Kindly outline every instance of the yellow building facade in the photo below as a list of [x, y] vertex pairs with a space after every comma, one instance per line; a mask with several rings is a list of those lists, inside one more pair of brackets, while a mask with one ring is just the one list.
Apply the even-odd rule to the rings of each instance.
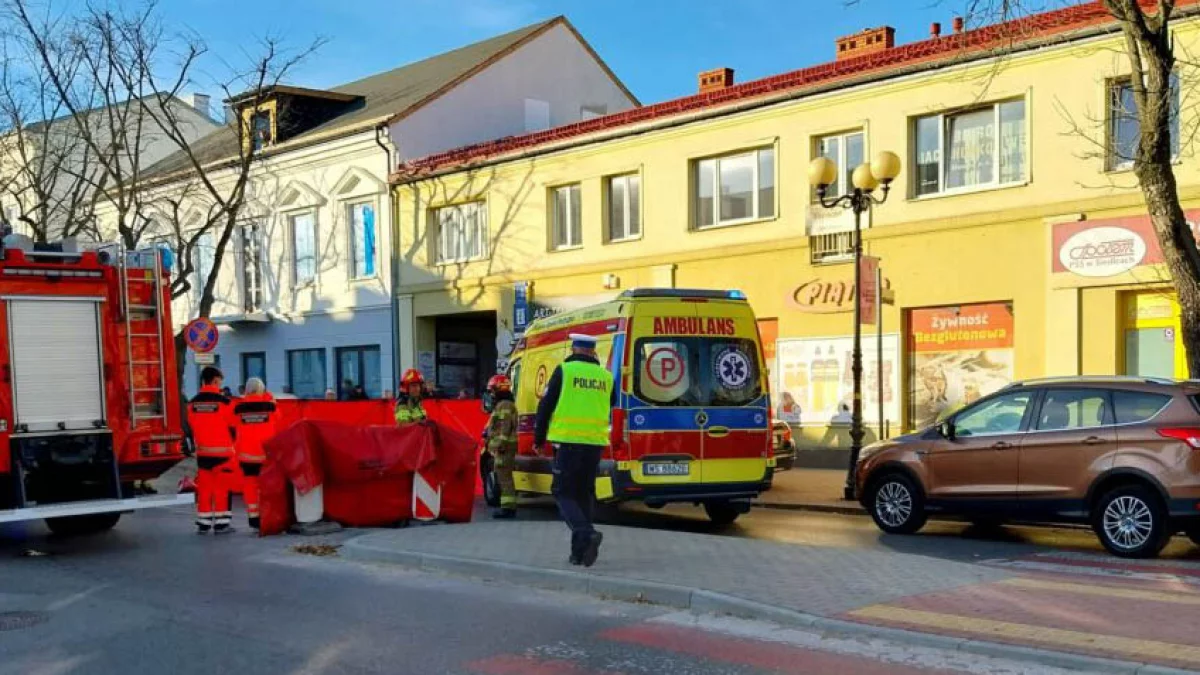
[[[1124, 159], [1133, 121], [1123, 107], [1128, 64], [1110, 24], [1083, 14], [1013, 52], [943, 48], [933, 39], [878, 53], [792, 74], [797, 86], [755, 96], [754, 82], [715, 97], [711, 106], [690, 98], [682, 112], [629, 117], [485, 148], [474, 148], [401, 169], [392, 179], [398, 227], [398, 309], [402, 360], [450, 391], [478, 389], [529, 317], [586, 305], [635, 287], [740, 289], [747, 294], [763, 331], [778, 416], [800, 426], [809, 445], [844, 446], [854, 294], [850, 214], [817, 207], [805, 173], [813, 157], [828, 155], [846, 169], [883, 149], [900, 154], [904, 166], [885, 203], [864, 216], [864, 253], [878, 259], [890, 303], [882, 305], [882, 340], [873, 325], [864, 326], [866, 420], [877, 426], [881, 390], [884, 426], [889, 434], [919, 426], [1014, 379], [1077, 374], [1186, 375], [1176, 306], [1136, 182]], [[1187, 82], [1196, 75], [1180, 65], [1181, 157], [1176, 167], [1185, 209], [1200, 209], [1200, 178], [1187, 130], [1195, 127]], [[1181, 51], [1200, 47], [1200, 20], [1184, 18], [1175, 33]]]

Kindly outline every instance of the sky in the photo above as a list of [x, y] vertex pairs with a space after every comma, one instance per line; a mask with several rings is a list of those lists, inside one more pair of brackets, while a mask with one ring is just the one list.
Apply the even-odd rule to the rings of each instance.
[[243, 0], [161, 0], [159, 6], [169, 23], [187, 27], [203, 38], [213, 52], [233, 61], [241, 54], [255, 54], [254, 41], [266, 35], [279, 37], [298, 48], [319, 37], [328, 41], [285, 79], [291, 84], [316, 88], [330, 87], [380, 72], [561, 14], [566, 16], [643, 103], [652, 103], [695, 93], [697, 73], [715, 67], [732, 67], [738, 83], [833, 60], [835, 38], [877, 25], [896, 27], [898, 45], [927, 38], [932, 21], [939, 21], [948, 33], [954, 12], [968, 5], [968, 0]]

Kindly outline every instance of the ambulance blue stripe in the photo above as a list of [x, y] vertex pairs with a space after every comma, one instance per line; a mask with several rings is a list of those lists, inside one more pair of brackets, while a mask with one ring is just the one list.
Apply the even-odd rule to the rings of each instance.
[[[696, 415], [700, 408], [668, 407], [659, 407], [649, 406], [635, 397], [629, 396], [630, 412], [628, 418], [630, 432], [652, 431], [696, 430]], [[765, 428], [767, 416], [767, 399], [764, 397], [749, 405], [740, 407], [713, 407], [703, 408], [709, 418], [708, 427], [725, 427], [732, 430], [761, 430]]]

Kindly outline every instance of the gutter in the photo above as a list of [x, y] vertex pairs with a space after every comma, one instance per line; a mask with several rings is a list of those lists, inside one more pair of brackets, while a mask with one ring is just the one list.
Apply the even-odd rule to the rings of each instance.
[[[400, 280], [399, 263], [399, 194], [389, 186], [388, 193], [389, 225], [390, 236], [389, 249], [389, 273], [390, 277], [389, 300], [391, 320], [390, 324], [392, 347], [392, 392], [398, 394], [400, 379], [400, 355], [399, 306], [398, 293]], [[392, 148], [382, 139], [389, 128], [385, 122], [376, 125], [374, 129], [375, 135], [374, 140], [385, 153], [385, 177], [392, 169]]]
[[[990, 53], [967, 55], [938, 62], [917, 63], [897, 68], [770, 95], [745, 102], [670, 118], [660, 121], [610, 132], [599, 131], [596, 135], [556, 145], [546, 145], [474, 162], [470, 161], [425, 172], [419, 171], [407, 177], [398, 172], [389, 176], [389, 182], [396, 186], [407, 185], [467, 170], [475, 170], [560, 152], [568, 151], [604, 142], [623, 139], [777, 105], [833, 91], [842, 90], [911, 75], [945, 69], [980, 61], [1034, 51], [1071, 42], [1110, 35], [1121, 31], [1116, 21], [1098, 26], [1080, 29], [1073, 33], [1064, 33], [1025, 43], [1020, 48], [998, 48]], [[1200, 5], [1177, 9], [1172, 22], [1193, 17], [1200, 13]]]

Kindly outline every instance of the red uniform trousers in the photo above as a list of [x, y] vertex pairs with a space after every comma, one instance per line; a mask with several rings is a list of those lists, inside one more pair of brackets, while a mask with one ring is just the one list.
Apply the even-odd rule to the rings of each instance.
[[262, 460], [249, 461], [241, 457], [239, 461], [243, 476], [242, 487], [242, 495], [246, 506], [248, 519], [250, 526], [256, 528], [260, 525], [260, 495], [259, 476], [261, 472]]
[[230, 498], [231, 486], [234, 475], [234, 454], [232, 450], [200, 449], [197, 453], [198, 472], [196, 482], [196, 491], [197, 525], [204, 529], [213, 527], [230, 526], [232, 517]]

